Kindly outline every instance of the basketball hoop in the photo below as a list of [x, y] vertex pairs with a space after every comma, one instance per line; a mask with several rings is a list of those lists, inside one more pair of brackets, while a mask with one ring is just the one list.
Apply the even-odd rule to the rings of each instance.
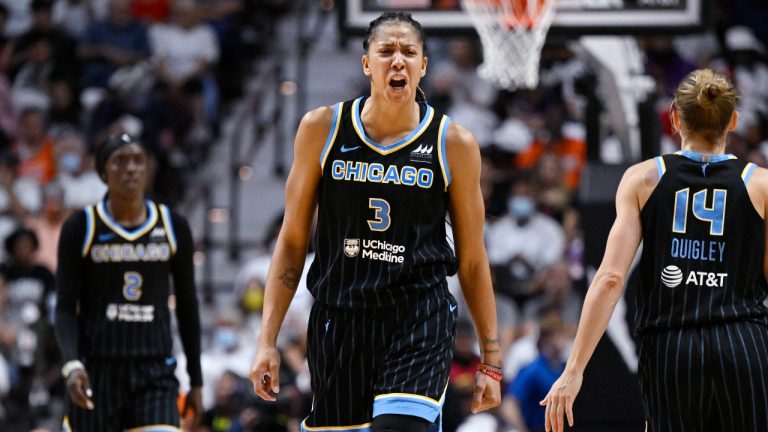
[[480, 76], [490, 81], [499, 87], [511, 89], [524, 88], [536, 88], [539, 77], [538, 71], [541, 52], [548, 31], [554, 18], [556, 0], [461, 0], [462, 5], [480, 36], [483, 47], [484, 60], [479, 69]]

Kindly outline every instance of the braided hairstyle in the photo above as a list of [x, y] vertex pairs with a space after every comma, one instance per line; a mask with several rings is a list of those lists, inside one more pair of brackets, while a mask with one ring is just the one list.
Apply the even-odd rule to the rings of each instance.
[[[377, 30], [384, 25], [393, 23], [402, 22], [407, 24], [414, 28], [422, 45], [422, 52], [426, 54], [427, 49], [426, 40], [426, 35], [421, 24], [412, 17], [411, 14], [403, 11], [389, 11], [384, 13], [369, 23], [369, 27], [367, 28], [363, 42], [364, 52], [367, 53], [371, 42], [377, 35]], [[426, 96], [421, 87], [417, 87], [416, 97], [416, 101], [426, 103]]]

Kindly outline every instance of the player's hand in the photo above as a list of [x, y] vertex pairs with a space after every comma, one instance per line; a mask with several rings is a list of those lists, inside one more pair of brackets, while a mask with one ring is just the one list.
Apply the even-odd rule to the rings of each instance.
[[269, 392], [279, 393], [279, 373], [281, 358], [278, 350], [274, 347], [263, 347], [258, 349], [252, 365], [249, 377], [253, 384], [255, 394], [267, 401], [274, 401], [277, 399]]
[[545, 431], [563, 432], [565, 428], [564, 413], [567, 418], [569, 427], [573, 427], [574, 423], [573, 416], [573, 404], [583, 382], [583, 376], [564, 372], [556, 382], [552, 386], [548, 394], [539, 404], [546, 407], [545, 416]]
[[484, 373], [477, 371], [475, 377], [475, 383], [474, 394], [471, 408], [471, 412], [474, 414], [499, 406], [501, 402], [501, 396], [500, 383]]
[[83, 369], [76, 369], [69, 374], [66, 379], [66, 384], [69, 395], [72, 401], [77, 405], [82, 408], [90, 410], [94, 409], [94, 405], [91, 399], [92, 395], [92, 392], [87, 372]]
[[203, 409], [201, 387], [192, 387], [186, 395], [184, 399], [184, 404], [181, 415], [184, 423], [184, 430], [197, 430], [203, 415]]

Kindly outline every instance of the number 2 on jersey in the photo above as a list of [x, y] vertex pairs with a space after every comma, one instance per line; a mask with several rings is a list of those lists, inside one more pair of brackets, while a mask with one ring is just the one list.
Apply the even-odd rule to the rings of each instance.
[[140, 273], [133, 271], [126, 271], [124, 274], [124, 279], [123, 294], [126, 299], [130, 301], [137, 301], [141, 297], [142, 291], [141, 289], [143, 285], [143, 278]]
[[[713, 189], [712, 207], [706, 207], [708, 195], [708, 190], [704, 189], [693, 194], [693, 213], [696, 218], [710, 223], [710, 235], [721, 236], [724, 232], [724, 221], [727, 190], [721, 189]], [[675, 200], [672, 231], [676, 233], [686, 233], [690, 188], [687, 188], [676, 191], [675, 196]]]
[[367, 221], [370, 229], [373, 231], [386, 231], [389, 227], [391, 222], [390, 217], [390, 208], [389, 204], [386, 200], [378, 198], [369, 198], [369, 208], [374, 209], [374, 217], [375, 219]]

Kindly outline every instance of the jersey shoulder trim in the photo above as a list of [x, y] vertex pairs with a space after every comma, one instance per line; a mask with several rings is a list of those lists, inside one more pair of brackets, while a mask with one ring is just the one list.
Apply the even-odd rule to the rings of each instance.
[[440, 123], [438, 137], [438, 158], [442, 173], [446, 191], [452, 180], [451, 176], [450, 169], [448, 162], [446, 147], [446, 139], [448, 127], [451, 121], [450, 117], [446, 115], [443, 115]]
[[389, 145], [383, 145], [368, 137], [365, 133], [359, 110], [360, 103], [364, 97], [360, 97], [354, 101], [351, 110], [352, 124], [355, 131], [359, 138], [369, 147], [381, 155], [388, 155], [409, 145], [417, 139], [427, 130], [433, 119], [435, 114], [434, 108], [428, 105], [426, 107], [426, 111], [424, 117], [416, 128], [405, 137]]
[[170, 211], [167, 206], [163, 204], [159, 204], [158, 207], [159, 207], [161, 219], [163, 223], [168, 241], [171, 249], [171, 253], [175, 255], [177, 248], [177, 242], [176, 235], [172, 221]]
[[84, 211], [86, 222], [86, 227], [84, 239], [82, 249], [82, 257], [87, 256], [90, 250], [93, 241], [95, 230], [95, 217], [94, 206], [89, 206], [84, 209]]
[[158, 220], [158, 211], [155, 203], [150, 200], [145, 200], [148, 214], [146, 221], [143, 224], [131, 231], [128, 231], [115, 221], [111, 217], [107, 211], [103, 200], [96, 205], [96, 212], [103, 223], [118, 235], [129, 241], [134, 241], [149, 232], [156, 224]]
[[666, 171], [666, 165], [663, 156], [658, 156], [654, 158], [656, 163], [659, 178], [660, 180]]
[[340, 126], [343, 106], [344, 102], [339, 102], [334, 105], [332, 119], [330, 129], [324, 146], [322, 150], [320, 159], [321, 171], [322, 173], [327, 158], [333, 146]]
[[756, 167], [757, 166], [753, 163], [749, 162], [745, 166], [743, 170], [742, 169], [741, 177], [745, 185], [745, 187], [748, 183], [753, 172]]

